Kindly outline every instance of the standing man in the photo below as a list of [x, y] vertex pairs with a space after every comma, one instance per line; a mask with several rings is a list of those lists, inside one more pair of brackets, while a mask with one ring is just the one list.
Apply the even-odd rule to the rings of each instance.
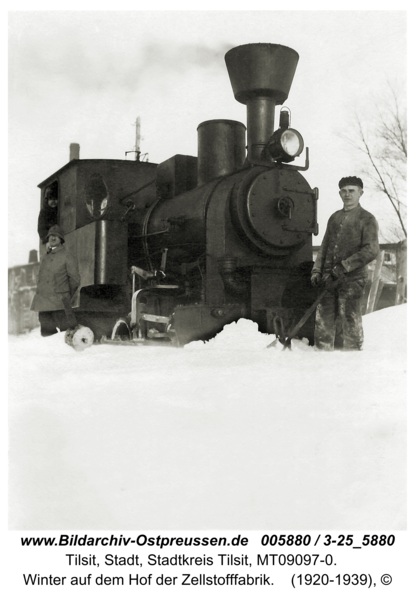
[[333, 350], [336, 339], [336, 346], [345, 350], [362, 350], [363, 336], [361, 304], [364, 287], [368, 278], [366, 265], [375, 259], [379, 253], [378, 232], [378, 225], [374, 216], [360, 206], [359, 201], [363, 193], [363, 183], [360, 178], [353, 176], [341, 178], [339, 185], [339, 193], [343, 203], [343, 209], [336, 212], [329, 219], [326, 232], [312, 271], [311, 282], [314, 286], [325, 286], [327, 291], [317, 308], [315, 331], [315, 347], [320, 350]]
[[63, 245], [65, 241], [62, 231], [57, 224], [49, 229], [47, 236], [47, 252], [40, 265], [36, 292], [30, 309], [39, 313], [39, 319], [41, 327], [41, 336], [46, 337], [57, 333], [57, 327], [62, 331], [76, 327], [77, 323], [71, 304], [71, 299], [80, 284], [80, 279], [76, 262], [72, 256], [68, 253]]

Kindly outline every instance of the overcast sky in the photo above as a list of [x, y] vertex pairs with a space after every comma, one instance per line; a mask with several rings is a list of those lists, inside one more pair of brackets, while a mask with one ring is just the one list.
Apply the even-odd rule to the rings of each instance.
[[[124, 152], [134, 148], [136, 116], [141, 116], [142, 151], [148, 153], [150, 161], [158, 163], [176, 154], [197, 155], [197, 124], [208, 119], [232, 119], [246, 123], [246, 107], [234, 99], [223, 57], [229, 48], [248, 43], [273, 43], [287, 45], [299, 52], [300, 60], [286, 105], [291, 109], [293, 127], [301, 132], [310, 151], [310, 170], [304, 174], [311, 186], [320, 188], [319, 214], [320, 232], [324, 232], [329, 215], [341, 207], [337, 184], [342, 175], [361, 174], [360, 156], [337, 135], [351, 130], [354, 110], [369, 115], [384, 96], [388, 81], [405, 94], [406, 64], [406, 13], [402, 11], [228, 11], [80, 12], [82, 11], [9, 12], [9, 265], [26, 263], [30, 249], [38, 247], [37, 224], [40, 196], [38, 184], [69, 161], [69, 143], [80, 143], [82, 159], [103, 158], [124, 159]], [[387, 216], [386, 201], [366, 188], [362, 204], [382, 221]], [[320, 243], [321, 235], [313, 239], [314, 244]], [[297, 163], [305, 163], [302, 155]]]

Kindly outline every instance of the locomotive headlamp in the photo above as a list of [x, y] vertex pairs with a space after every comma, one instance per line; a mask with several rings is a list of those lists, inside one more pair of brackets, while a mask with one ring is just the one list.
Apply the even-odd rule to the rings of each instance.
[[279, 129], [273, 133], [267, 145], [267, 150], [273, 160], [281, 162], [289, 162], [293, 161], [295, 157], [299, 156], [303, 150], [304, 146], [304, 142], [302, 136], [297, 130], [290, 128], [291, 113], [288, 107], [283, 107], [280, 112]]
[[286, 162], [292, 162], [296, 157], [300, 155], [304, 148], [304, 142], [302, 136], [297, 130], [289, 128], [285, 129], [279, 128], [272, 136], [268, 144], [268, 149], [273, 159], [277, 161]]
[[282, 148], [289, 156], [294, 157], [298, 156], [303, 151], [304, 143], [302, 137], [296, 130], [288, 129], [283, 131], [280, 139]]

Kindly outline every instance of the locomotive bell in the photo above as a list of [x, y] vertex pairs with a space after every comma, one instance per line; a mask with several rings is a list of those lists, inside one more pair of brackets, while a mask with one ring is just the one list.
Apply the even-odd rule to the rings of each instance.
[[247, 105], [248, 160], [255, 161], [261, 161], [263, 151], [274, 131], [275, 105], [283, 103], [287, 98], [291, 87], [299, 57], [298, 53], [294, 50], [283, 45], [258, 43], [239, 46], [228, 51], [225, 56], [225, 60], [235, 98], [239, 102]]

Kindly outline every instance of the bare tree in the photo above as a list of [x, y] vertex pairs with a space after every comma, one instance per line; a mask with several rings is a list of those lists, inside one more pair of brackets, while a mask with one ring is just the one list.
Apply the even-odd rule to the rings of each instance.
[[340, 134], [342, 138], [359, 150], [366, 158], [363, 170], [370, 180], [375, 191], [382, 193], [387, 197], [396, 214], [397, 220], [391, 227], [389, 232], [394, 238], [399, 240], [407, 237], [406, 216], [406, 176], [407, 154], [407, 122], [406, 117], [405, 94], [398, 94], [392, 85], [388, 83], [387, 93], [382, 101], [373, 103], [373, 108], [370, 116], [366, 117], [355, 112], [354, 120], [355, 126], [349, 135]]

